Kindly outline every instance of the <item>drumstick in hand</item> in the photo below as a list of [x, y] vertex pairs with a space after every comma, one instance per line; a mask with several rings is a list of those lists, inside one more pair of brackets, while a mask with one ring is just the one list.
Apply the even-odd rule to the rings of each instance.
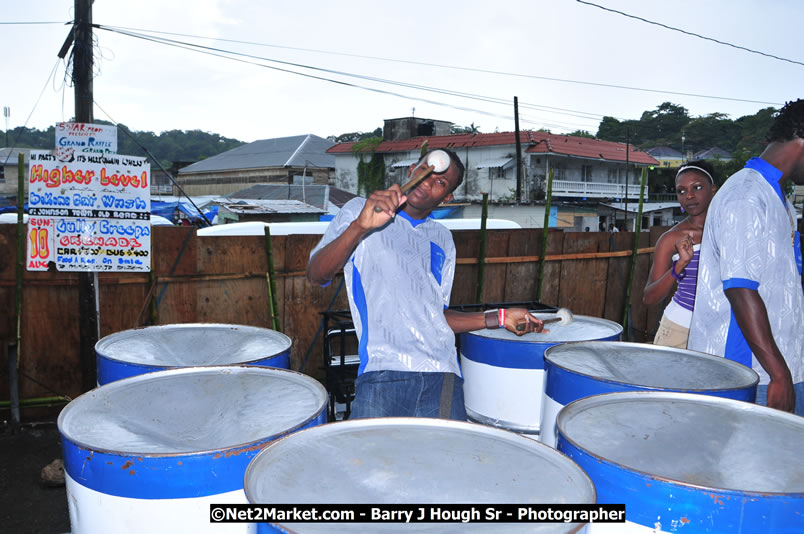
[[[418, 185], [428, 176], [434, 171], [435, 167], [434, 165], [427, 165], [417, 170], [418, 171], [410, 181], [401, 187], [401, 192], [404, 194], [413, 189]], [[374, 211], [378, 213], [384, 210], [379, 206], [375, 206]]]

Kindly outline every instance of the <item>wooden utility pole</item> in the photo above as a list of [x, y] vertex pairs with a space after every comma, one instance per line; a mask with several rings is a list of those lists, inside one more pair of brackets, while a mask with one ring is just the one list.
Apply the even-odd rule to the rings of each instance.
[[521, 150], [520, 131], [519, 127], [518, 106], [518, 97], [514, 96], [514, 101], [515, 132], [516, 154], [516, 204], [521, 204], [522, 184], [522, 173]]
[[[75, 19], [73, 29], [73, 74], [75, 113], [75, 121], [81, 123], [93, 123], [93, 82], [92, 78], [93, 62], [92, 13], [92, 0], [74, 0]], [[97, 380], [96, 361], [94, 349], [99, 337], [97, 302], [97, 272], [80, 272], [79, 277], [79, 314], [80, 360], [83, 390], [87, 391], [96, 387]]]

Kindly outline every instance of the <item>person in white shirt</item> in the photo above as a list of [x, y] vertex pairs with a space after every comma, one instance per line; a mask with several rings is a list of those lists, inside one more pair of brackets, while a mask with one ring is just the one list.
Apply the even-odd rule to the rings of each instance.
[[[343, 267], [352, 316], [359, 342], [360, 363], [350, 418], [401, 416], [466, 419], [462, 381], [453, 334], [487, 328], [504, 327], [517, 335], [544, 330], [542, 322], [522, 308], [472, 313], [463, 313], [448, 309], [456, 261], [456, 252], [450, 230], [428, 216], [439, 204], [452, 198], [452, 193], [463, 179], [464, 168], [455, 152], [446, 151], [451, 161], [445, 171], [432, 174], [405, 196], [398, 185], [371, 194], [368, 199], [358, 197], [348, 202], [330, 224], [321, 241], [312, 251], [306, 275], [311, 282], [324, 285]], [[410, 165], [411, 174], [418, 165]]]
[[804, 295], [802, 291], [802, 268], [801, 245], [796, 223], [796, 212], [783, 193], [790, 182], [804, 186], [804, 100], [799, 99], [784, 106], [778, 113], [767, 137], [769, 143], [759, 158], [750, 159], [744, 168], [730, 177], [719, 190], [710, 204], [702, 239], [696, 297], [688, 345], [689, 349], [724, 356], [753, 368], [761, 376], [756, 401], [771, 407], [804, 415]]

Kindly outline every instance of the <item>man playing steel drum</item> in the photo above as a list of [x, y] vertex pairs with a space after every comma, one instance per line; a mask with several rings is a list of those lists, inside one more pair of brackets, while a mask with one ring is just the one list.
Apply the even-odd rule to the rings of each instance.
[[795, 210], [786, 199], [784, 191], [789, 182], [804, 186], [804, 99], [783, 106], [766, 136], [769, 143], [759, 158], [750, 159], [744, 168], [730, 177], [714, 197], [710, 205], [702, 239], [696, 297], [688, 345], [689, 349], [724, 356], [754, 369], [760, 376], [756, 403], [804, 415], [804, 296], [802, 292], [802, 262], [800, 236], [797, 231]]
[[[454, 334], [482, 329], [504, 327], [517, 335], [544, 330], [542, 322], [522, 308], [471, 313], [448, 310], [456, 262], [456, 251], [450, 231], [428, 216], [438, 205], [451, 199], [452, 193], [463, 181], [464, 167], [455, 152], [434, 149], [408, 170], [413, 181], [402, 188], [395, 184], [388, 189], [372, 193], [368, 199], [357, 197], [348, 202], [330, 224], [321, 241], [313, 251], [306, 271], [310, 282], [325, 285], [343, 268], [351, 312], [358, 338], [360, 361], [351, 418], [399, 416], [436, 417], [465, 420], [463, 385], [456, 353]], [[413, 183], [426, 176], [417, 187]]]

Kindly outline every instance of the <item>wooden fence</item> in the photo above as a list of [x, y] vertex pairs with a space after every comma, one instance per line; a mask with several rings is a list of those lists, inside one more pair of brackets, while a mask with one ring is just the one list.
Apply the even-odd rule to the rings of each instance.
[[[198, 237], [192, 227], [153, 227], [153, 270], [151, 274], [99, 273], [100, 336], [148, 324], [211, 322], [271, 327], [266, 271], [268, 266], [264, 237]], [[82, 382], [79, 345], [78, 274], [25, 271], [23, 287], [22, 339], [19, 361], [20, 399], [59, 395], [73, 397], [81, 393]], [[621, 322], [634, 237], [632, 233], [570, 232], [549, 232], [541, 302], [570, 309], [575, 313]], [[323, 360], [320, 327], [322, 310], [349, 309], [345, 289], [339, 290], [341, 274], [327, 287], [312, 286], [303, 275], [309, 254], [321, 236], [314, 235], [274, 236], [272, 243], [279, 314], [283, 331], [293, 340], [291, 366], [298, 371], [307, 358], [303, 371], [321, 380]], [[531, 301], [537, 297], [538, 255], [541, 249], [542, 229], [488, 231], [482, 302]], [[16, 338], [15, 297], [16, 226], [0, 223], [0, 356], [5, 355], [7, 345]], [[654, 334], [662, 306], [643, 306], [641, 299], [651, 260], [650, 248], [664, 229], [656, 228], [641, 234], [632, 294], [629, 339], [642, 342]], [[471, 304], [475, 302], [480, 231], [455, 231], [458, 260], [451, 304]], [[5, 356], [0, 374], [0, 401], [8, 400], [8, 367]]]

